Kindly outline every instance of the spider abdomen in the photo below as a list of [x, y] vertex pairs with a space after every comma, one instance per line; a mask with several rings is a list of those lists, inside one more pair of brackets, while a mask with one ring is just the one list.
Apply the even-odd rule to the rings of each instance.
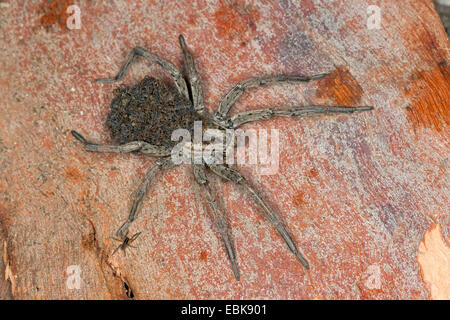
[[193, 108], [191, 102], [180, 95], [176, 89], [163, 83], [156, 78], [146, 77], [134, 86], [122, 86], [115, 90], [115, 96], [111, 102], [110, 111], [107, 118], [106, 125], [110, 131], [112, 139], [121, 144], [133, 141], [144, 141], [154, 145], [171, 147], [177, 142], [171, 141], [171, 135], [174, 130], [182, 128], [191, 131], [196, 120], [200, 120], [200, 118]]

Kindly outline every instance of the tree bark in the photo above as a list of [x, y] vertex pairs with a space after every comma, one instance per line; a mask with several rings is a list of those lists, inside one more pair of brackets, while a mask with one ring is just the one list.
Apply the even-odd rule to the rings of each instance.
[[[0, 72], [0, 249], [0, 299], [31, 299], [397, 299], [450, 298], [449, 269], [449, 96], [450, 90], [449, 41], [431, 0], [374, 1], [223, 1], [113, 2], [79, 2], [81, 29], [69, 29], [65, 21], [73, 16], [65, 11], [72, 2], [68, 1], [17, 1], [0, 4], [0, 44], [3, 49]], [[252, 200], [229, 182], [215, 188], [223, 197], [242, 279], [236, 282], [225, 250], [208, 216], [204, 200], [189, 167], [181, 166], [155, 177], [137, 220], [131, 227], [130, 233], [143, 232], [126, 254], [120, 250], [111, 255], [119, 243], [111, 239], [132, 206], [132, 196], [154, 160], [142, 156], [87, 153], [69, 132], [75, 129], [93, 141], [111, 143], [105, 124], [115, 85], [93, 83], [94, 78], [114, 76], [133, 46], [142, 46], [183, 68], [182, 52], [177, 39], [182, 32], [200, 75], [207, 112], [215, 112], [222, 97], [237, 83], [251, 77], [281, 74], [302, 75], [329, 73], [325, 78], [305, 84], [273, 85], [247, 90], [230, 113], [270, 107], [308, 105], [373, 105], [375, 110], [347, 115], [324, 115], [307, 118], [279, 118], [245, 125], [244, 129], [279, 130], [279, 167], [273, 175], [263, 175], [255, 165], [239, 168], [283, 219], [299, 248], [309, 261], [310, 271], [302, 267]], [[149, 75], [170, 81], [168, 75], [158, 66], [150, 66], [139, 60], [121, 83], [132, 84]]]

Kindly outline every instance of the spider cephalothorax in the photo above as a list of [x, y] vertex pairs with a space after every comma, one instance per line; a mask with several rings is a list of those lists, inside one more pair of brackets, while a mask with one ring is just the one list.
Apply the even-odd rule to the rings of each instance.
[[[124, 86], [116, 90], [106, 124], [110, 130], [111, 136], [120, 145], [106, 145], [91, 143], [76, 131], [72, 131], [73, 136], [84, 144], [86, 150], [93, 152], [110, 152], [115, 153], [136, 152], [157, 158], [156, 162], [148, 171], [144, 180], [137, 191], [128, 218], [115, 234], [123, 240], [123, 249], [136, 238], [128, 238], [128, 227], [136, 218], [149, 185], [158, 171], [171, 168], [177, 165], [170, 155], [175, 143], [171, 138], [173, 131], [179, 129], [185, 129], [191, 132], [196, 121], [201, 121], [204, 128], [225, 129], [234, 129], [245, 123], [264, 120], [279, 116], [287, 117], [329, 113], [349, 113], [372, 110], [370, 106], [345, 107], [339, 106], [301, 106], [261, 109], [239, 113], [231, 117], [226, 116], [230, 109], [247, 88], [282, 82], [305, 82], [322, 78], [327, 74], [308, 76], [295, 76], [281, 75], [253, 78], [243, 81], [232, 88], [220, 103], [215, 115], [208, 115], [204, 110], [202, 89], [192, 57], [182, 35], [179, 39], [186, 65], [189, 88], [179, 69], [168, 61], [141, 47], [134, 47], [118, 74], [112, 78], [95, 79], [96, 82], [111, 83], [122, 79], [136, 57], [140, 56], [163, 67], [173, 79], [175, 87], [167, 85], [156, 79], [147, 77], [134, 86]], [[223, 241], [235, 277], [238, 281], [240, 277], [234, 246], [229, 234], [224, 214], [220, 209], [210, 187], [207, 172], [211, 172], [226, 181], [232, 181], [241, 187], [258, 205], [283, 239], [290, 250], [304, 267], [309, 269], [309, 264], [299, 250], [279, 216], [261, 196], [245, 177], [236, 170], [222, 163], [203, 161], [193, 161], [192, 166], [195, 179], [204, 192], [209, 208], [208, 212]]]

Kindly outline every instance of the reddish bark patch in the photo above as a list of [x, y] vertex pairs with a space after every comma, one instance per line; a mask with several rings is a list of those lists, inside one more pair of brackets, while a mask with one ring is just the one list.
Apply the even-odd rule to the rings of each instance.
[[4, 231], [3, 230], [4, 227], [5, 229], [11, 225], [12, 225], [12, 221], [9, 218], [9, 214], [7, 208], [4, 207], [0, 205], [0, 231]]
[[89, 222], [91, 227], [92, 227], [92, 231], [88, 234], [87, 235], [85, 234], [82, 236], [82, 240], [81, 244], [83, 248], [90, 250], [95, 250], [98, 246], [97, 240], [96, 237], [96, 230], [94, 225], [91, 220], [88, 219]]
[[301, 205], [305, 204], [305, 200], [303, 199], [304, 195], [304, 193], [302, 192], [300, 192], [296, 194], [293, 199], [293, 203], [297, 208], [303, 206]]
[[303, 0], [301, 4], [302, 10], [306, 16], [308, 16], [314, 13], [315, 9], [316, 9], [314, 4], [312, 0]]
[[319, 173], [318, 170], [313, 168], [313, 169], [310, 170], [308, 175], [312, 178], [316, 178], [317, 177]]
[[71, 180], [76, 181], [80, 180], [83, 176], [83, 174], [76, 168], [74, 167], [72, 167], [65, 170], [64, 175], [65, 177]]
[[348, 70], [339, 67], [323, 79], [320, 80], [317, 91], [317, 95], [319, 98], [330, 99], [337, 105], [348, 106], [353, 106], [358, 104], [363, 94], [363, 90], [358, 83], [353, 77]]
[[39, 7], [39, 13], [43, 14], [39, 21], [40, 25], [48, 31], [55, 25], [58, 25], [62, 30], [67, 31], [66, 23], [69, 16], [67, 9], [70, 5], [74, 5], [72, 0], [44, 0]]
[[207, 253], [205, 251], [201, 251], [200, 256], [200, 260], [205, 262], [206, 264], [207, 260]]
[[214, 17], [219, 35], [222, 38], [230, 40], [237, 38], [242, 38], [242, 34], [248, 31], [256, 32], [256, 26], [255, 21], [259, 19], [259, 13], [251, 5], [247, 5], [234, 1], [230, 2], [226, 1], [221, 1], [219, 9], [215, 12]]
[[[403, 32], [403, 29], [399, 30], [404, 38], [403, 42], [410, 52], [414, 52], [421, 59], [423, 63], [430, 63], [442, 61], [447, 56], [445, 47], [445, 38], [437, 36], [439, 32], [435, 27], [435, 25], [428, 23], [426, 19], [414, 19], [414, 28], [409, 29], [408, 32]], [[416, 8], [417, 12], [423, 11], [423, 6], [415, 1], [411, 1], [410, 4], [422, 8]], [[435, 15], [436, 13], [432, 8], [431, 10]], [[441, 33], [445, 35], [445, 32]]]
[[408, 116], [409, 120], [415, 127], [420, 126], [434, 129], [441, 132], [444, 124], [449, 126], [450, 120], [450, 68], [446, 63], [442, 63], [430, 71], [421, 71], [414, 74], [405, 95], [411, 99], [411, 105], [408, 109]]

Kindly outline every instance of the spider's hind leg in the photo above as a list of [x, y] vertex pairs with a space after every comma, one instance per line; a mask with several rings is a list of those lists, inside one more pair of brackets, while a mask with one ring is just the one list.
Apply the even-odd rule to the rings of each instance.
[[[118, 230], [116, 233], [116, 236], [126, 238], [130, 224], [135, 220], [141, 208], [143, 199], [147, 192], [149, 186], [151, 182], [155, 176], [160, 170], [169, 169], [175, 166], [169, 157], [157, 161], [148, 171], [144, 179], [141, 183], [136, 193], [129, 215], [127, 219]], [[135, 234], [132, 238], [136, 236]]]
[[170, 155], [170, 149], [165, 147], [152, 145], [146, 142], [142, 141], [134, 141], [130, 142], [120, 145], [113, 145], [99, 144], [90, 142], [84, 138], [81, 134], [74, 130], [70, 131], [73, 136], [85, 146], [86, 151], [90, 152], [109, 153], [127, 153], [136, 151], [140, 151], [141, 153], [146, 155], [158, 157], [162, 157]]
[[203, 164], [199, 165], [195, 164], [193, 167], [194, 173], [195, 178], [197, 182], [205, 191], [207, 201], [211, 210], [205, 210], [210, 213], [211, 217], [215, 226], [219, 232], [221, 236], [223, 241], [229, 258], [231, 263], [233, 272], [236, 279], [238, 282], [240, 279], [240, 275], [237, 263], [236, 258], [235, 250], [231, 239], [227, 229], [227, 224], [222, 214], [214, 197], [205, 172], [205, 168]]
[[283, 224], [280, 218], [261, 196], [239, 172], [235, 170], [220, 164], [213, 164], [208, 167], [217, 175], [235, 183], [243, 187], [246, 192], [250, 195], [264, 212], [267, 219], [271, 222], [299, 262], [307, 269], [309, 269], [309, 264], [306, 259], [301, 253], [294, 242], [291, 235]]
[[106, 145], [98, 144], [90, 142], [84, 138], [81, 134], [74, 130], [71, 131], [72, 136], [82, 143], [85, 147], [86, 151], [92, 152], [115, 153], [127, 153], [140, 150], [145, 143], [146, 142], [140, 141], [136, 141], [120, 145]]

